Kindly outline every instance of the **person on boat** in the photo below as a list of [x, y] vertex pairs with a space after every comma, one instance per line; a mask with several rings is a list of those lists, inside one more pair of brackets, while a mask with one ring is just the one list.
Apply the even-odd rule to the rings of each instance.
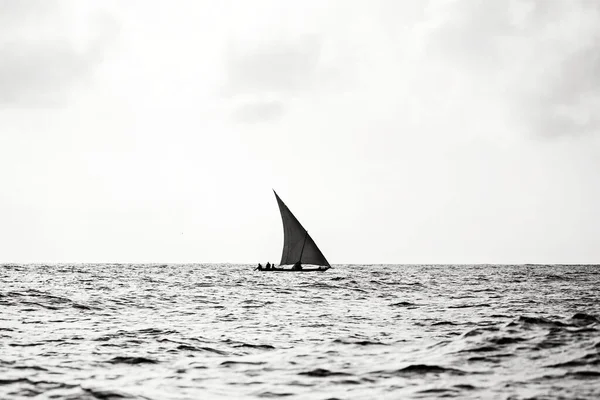
[[259, 263], [258, 262], [258, 267], [255, 269], [260, 270], [264, 269], [263, 268], [261, 264]]
[[292, 268], [294, 270], [301, 270], [302, 268], [301, 262], [299, 261], [295, 263]]
[[268, 261], [266, 264], [266, 269], [271, 269], [271, 265]]

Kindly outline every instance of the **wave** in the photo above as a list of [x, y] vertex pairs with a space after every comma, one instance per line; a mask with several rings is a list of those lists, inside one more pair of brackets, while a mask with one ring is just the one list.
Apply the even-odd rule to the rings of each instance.
[[482, 303], [478, 304], [470, 304], [452, 305], [447, 307], [450, 308], [455, 309], [466, 308], [471, 308], [486, 307], [490, 307], [490, 304], [486, 303]]
[[233, 361], [229, 360], [221, 363], [220, 365], [224, 366], [235, 365], [262, 365], [266, 364], [266, 362], [258, 361]]
[[547, 367], [552, 368], [564, 368], [573, 367], [592, 366], [596, 366], [600, 365], [600, 354], [596, 353], [591, 353], [593, 354], [588, 354], [579, 358], [564, 362], [555, 364], [548, 365]]
[[[121, 391], [109, 390], [104, 389], [82, 388], [85, 393], [90, 395], [99, 400], [112, 400], [125, 399], [140, 398], [139, 396], [133, 396]], [[141, 398], [146, 399], [145, 397], [141, 397]]]
[[333, 342], [336, 343], [354, 345], [364, 346], [377, 345], [387, 346], [388, 344], [377, 341], [363, 340], [352, 341], [352, 340], [335, 339]]
[[447, 325], [452, 326], [457, 325], [459, 324], [449, 321], [437, 321], [439, 322], [435, 322], [429, 325], [434, 326], [440, 326]]
[[[164, 335], [168, 335], [177, 334], [178, 331], [171, 329], [149, 328], [142, 328], [144, 329], [130, 330], [117, 330], [117, 331], [102, 335], [91, 340], [98, 341], [108, 341], [113, 339], [132, 338], [143, 338], [145, 337], [150, 338], [154, 338], [159, 337]], [[162, 338], [157, 341], [168, 340]]]
[[416, 306], [418, 305], [410, 302], [404, 301], [401, 302], [394, 303], [389, 305], [392, 307], [411, 307]]
[[264, 398], [275, 398], [293, 396], [294, 394], [295, 393], [284, 392], [280, 393], [268, 391], [266, 391], [258, 394], [257, 393], [257, 397]]
[[108, 363], [115, 364], [127, 364], [131, 365], [146, 364], [155, 364], [160, 363], [156, 360], [144, 357], [136, 356], [118, 356], [109, 360]]
[[574, 322], [578, 324], [582, 324], [586, 325], [591, 324], [600, 323], [600, 318], [599, 320], [596, 316], [584, 313], [575, 313], [571, 318]]
[[417, 364], [412, 364], [403, 368], [392, 370], [375, 371], [374, 374], [390, 376], [405, 375], [416, 375], [439, 374], [464, 375], [470, 374], [476, 372], [467, 372], [459, 369], [446, 367], [442, 367], [437, 365]]
[[[346, 268], [335, 269], [333, 274], [254, 276], [234, 266], [219, 274], [214, 266], [96, 266], [74, 267], [78, 272], [69, 275], [67, 267], [22, 267], [27, 273], [1, 269], [0, 305], [2, 312], [0, 339], [5, 346], [0, 359], [0, 398], [55, 398], [101, 400], [140, 398], [146, 393], [157, 398], [177, 397], [262, 398], [294, 396], [312, 398], [352, 397], [379, 398], [391, 395], [419, 398], [476, 398], [540, 396], [548, 387], [564, 398], [597, 398], [600, 363], [600, 298], [597, 289], [600, 271], [582, 272], [580, 278], [564, 270], [575, 283], [557, 278], [552, 282], [541, 278], [544, 273], [564, 274], [562, 270], [533, 268], [517, 278], [523, 283], [511, 284], [513, 267], [425, 267], [379, 268]], [[61, 386], [60, 380], [76, 386], [71, 388]], [[487, 281], [477, 279], [485, 274]]]
[[244, 343], [239, 343], [241, 344], [232, 345], [232, 347], [241, 348], [252, 348], [270, 350], [275, 349], [275, 347], [271, 345], [261, 344], [257, 344], [259, 345]]
[[49, 390], [62, 389], [66, 388], [68, 389], [77, 387], [80, 385], [61, 382], [50, 381], [44, 380], [38, 380], [27, 378], [19, 377], [21, 378], [0, 378], [0, 385], [21, 384], [25, 384], [40, 388], [44, 390], [44, 391]]
[[299, 375], [304, 375], [312, 377], [320, 377], [341, 376], [351, 376], [351, 374], [343, 372], [337, 372], [328, 370], [326, 369], [318, 368], [313, 370], [299, 373]]
[[600, 371], [590, 370], [582, 370], [580, 371], [576, 371], [568, 372], [568, 373], [564, 375], [566, 376], [583, 379], [598, 379], [600, 376]]

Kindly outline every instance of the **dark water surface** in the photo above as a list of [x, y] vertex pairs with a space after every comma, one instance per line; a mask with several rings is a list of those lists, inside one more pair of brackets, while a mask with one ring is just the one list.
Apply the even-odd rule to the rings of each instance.
[[0, 399], [128, 399], [275, 398], [324, 399], [477, 398], [506, 399], [600, 398], [600, 266], [337, 266], [324, 273], [253, 273], [250, 265], [101, 265], [0, 265]]

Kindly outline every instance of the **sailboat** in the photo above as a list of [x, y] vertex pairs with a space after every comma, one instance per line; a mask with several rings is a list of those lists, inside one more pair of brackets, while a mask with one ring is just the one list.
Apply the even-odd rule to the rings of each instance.
[[[273, 191], [277, 201], [282, 219], [284, 234], [284, 242], [281, 261], [278, 268], [273, 267], [269, 268], [256, 268], [260, 271], [289, 272], [306, 272], [325, 271], [332, 267], [309, 234], [274, 190]], [[286, 269], [281, 266], [291, 265], [293, 267]], [[314, 267], [304, 268], [302, 265], [310, 265]]]

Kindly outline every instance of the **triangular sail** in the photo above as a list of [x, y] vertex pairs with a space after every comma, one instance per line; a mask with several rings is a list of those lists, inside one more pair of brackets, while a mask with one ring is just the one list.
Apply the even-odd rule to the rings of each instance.
[[284, 233], [284, 245], [280, 265], [289, 265], [294, 264], [299, 261], [303, 264], [307, 264], [330, 267], [330, 265], [314, 241], [278, 195], [274, 192], [276, 197], [282, 218]]

